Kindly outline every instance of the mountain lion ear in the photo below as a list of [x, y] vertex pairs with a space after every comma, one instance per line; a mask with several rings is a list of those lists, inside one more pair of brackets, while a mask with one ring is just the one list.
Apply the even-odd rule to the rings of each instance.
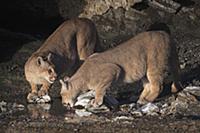
[[38, 65], [42, 65], [44, 61], [42, 57], [40, 56], [38, 56], [37, 59], [37, 63]]
[[49, 53], [47, 56], [47, 60], [50, 61], [52, 57], [52, 53]]
[[62, 84], [61, 85], [66, 87], [66, 83], [63, 83], [65, 82], [61, 79], [58, 81]]
[[70, 78], [71, 77], [65, 76], [64, 79], [65, 82], [68, 82]]
[[60, 93], [62, 93], [66, 91], [67, 89], [67, 83], [65, 83], [61, 78], [59, 81], [61, 84], [61, 89]]

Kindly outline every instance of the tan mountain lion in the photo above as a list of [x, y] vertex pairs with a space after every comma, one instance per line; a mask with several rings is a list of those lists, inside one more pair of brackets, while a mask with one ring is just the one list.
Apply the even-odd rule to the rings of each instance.
[[88, 58], [78, 70], [71, 78], [65, 77], [64, 81], [60, 80], [62, 87], [60, 93], [62, 97], [62, 103], [67, 105], [73, 106], [77, 96], [79, 93], [90, 90], [95, 90], [95, 98], [92, 102], [92, 106], [98, 106], [102, 104], [104, 95], [106, 91], [111, 85], [119, 82], [130, 83], [140, 80], [142, 80], [144, 89], [142, 93], [139, 98], [138, 103], [143, 104], [149, 102], [153, 102], [158, 96], [162, 90], [163, 86], [163, 82], [166, 72], [170, 71], [173, 76], [172, 90], [177, 90], [181, 88], [179, 84], [179, 66], [177, 54], [175, 45], [171, 43], [171, 40], [168, 34], [163, 31], [151, 31], [147, 32], [141, 33], [127, 41], [116, 47], [107, 51], [100, 53], [94, 54]]
[[[31, 87], [31, 93], [26, 97], [29, 101], [33, 96], [37, 95], [42, 96], [48, 93], [48, 89], [49, 89], [51, 85], [57, 78], [57, 76], [65, 71], [68, 73], [74, 72], [78, 61], [80, 60], [84, 60], [93, 53], [99, 42], [96, 28], [94, 24], [91, 20], [84, 18], [78, 18], [66, 21], [57, 28], [55, 32], [52, 33], [44, 43], [37, 51], [33, 53], [26, 63], [25, 66], [25, 74], [26, 80], [30, 83]], [[38, 91], [37, 85], [42, 85], [41, 89]]]

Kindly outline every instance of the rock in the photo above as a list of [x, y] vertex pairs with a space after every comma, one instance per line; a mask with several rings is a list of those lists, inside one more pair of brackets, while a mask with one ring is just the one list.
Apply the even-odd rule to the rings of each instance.
[[45, 103], [52, 101], [51, 100], [50, 96], [48, 94], [43, 96], [42, 95], [42, 99], [44, 99]]
[[105, 13], [105, 14], [98, 16], [93, 16], [92, 19], [95, 23], [97, 27], [98, 33], [99, 31], [100, 40], [103, 40], [101, 44], [101, 47], [105, 50], [116, 46], [121, 43], [125, 41], [137, 33], [141, 31], [144, 31], [147, 24], [152, 23], [153, 16], [151, 19], [148, 15], [149, 14], [142, 13], [138, 13], [134, 10], [131, 8], [127, 10], [125, 10], [125, 9], [121, 7], [116, 9], [114, 8], [112, 8]]
[[[77, 115], [82, 117], [83, 116], [88, 116], [92, 114], [93, 113], [100, 113], [109, 111], [109, 108], [107, 106], [103, 105], [99, 107], [92, 107], [91, 104], [90, 105], [92, 99], [94, 99], [95, 95], [95, 91], [89, 91], [87, 92], [82, 94], [77, 97], [77, 102], [76, 102], [74, 107], [75, 109], [75, 111]], [[105, 101], [107, 101], [107, 104], [108, 102], [110, 106], [114, 107], [116, 103], [115, 99], [114, 101], [113, 98], [109, 97], [109, 98], [107, 97]]]
[[189, 86], [185, 88], [184, 89], [183, 91], [185, 92], [188, 92], [196, 96], [200, 96], [200, 87], [198, 86]]
[[41, 98], [38, 97], [35, 101], [37, 103], [45, 103], [45, 100]]
[[127, 10], [132, 6], [137, 3], [141, 2], [143, 0], [126, 0], [128, 1], [120, 0], [86, 0], [87, 5], [85, 7], [83, 11], [84, 12], [79, 15], [82, 17], [88, 17], [90, 18], [95, 15], [101, 15], [105, 13], [111, 8], [118, 9], [116, 8], [122, 7]]
[[129, 109], [133, 109], [136, 108], [137, 104], [136, 103], [132, 103], [130, 104], [129, 105]]
[[173, 106], [168, 106], [160, 109], [160, 113], [162, 116], [166, 116], [171, 114], [175, 114], [176, 112], [175, 113], [176, 109], [174, 108], [171, 107]]
[[[93, 113], [100, 113], [109, 111], [108, 107], [104, 106], [106, 105], [99, 106], [101, 107], [96, 107], [96, 108], [91, 106], [91, 104], [90, 104], [92, 99], [94, 99], [95, 95], [95, 91], [89, 91], [87, 92], [82, 94], [77, 97], [77, 102], [75, 104], [74, 109], [75, 107], [75, 112], [78, 116], [82, 117], [84, 116], [88, 116], [92, 114]], [[112, 102], [114, 104], [117, 102], [111, 98], [107, 98], [107, 104], [108, 102], [111, 106]]]
[[1, 101], [0, 104], [0, 113], [12, 113], [14, 111], [21, 111], [25, 109], [25, 106], [23, 104], [13, 103], [8, 103], [4, 101]]
[[89, 91], [87, 92], [82, 94], [77, 97], [77, 101], [84, 99], [90, 99], [94, 98], [95, 94], [95, 91]]
[[160, 112], [159, 111], [158, 105], [157, 107], [155, 104], [151, 103], [147, 103], [147, 104], [141, 107], [140, 109], [143, 114], [152, 115], [154, 113]]
[[129, 104], [124, 104], [120, 106], [120, 110], [124, 112], [135, 111], [136, 109], [136, 103], [133, 103]]
[[117, 116], [119, 117], [115, 117], [113, 120], [115, 121], [122, 120], [133, 120], [133, 117], [121, 116]]
[[169, 106], [169, 105], [170, 104], [166, 103], [162, 105], [161, 108], [165, 108]]
[[7, 102], [3, 101], [1, 101], [0, 104], [0, 106], [6, 106], [7, 104]]
[[[78, 106], [83, 106], [85, 108], [89, 109], [91, 112], [93, 109], [93, 112], [99, 111], [102, 110], [102, 111], [109, 110], [108, 108], [109, 107], [110, 108], [115, 109], [113, 108], [117, 108], [119, 104], [117, 100], [114, 97], [105, 95], [104, 98], [104, 103], [105, 101], [106, 107], [105, 105], [99, 107], [99, 109], [91, 107], [91, 103], [90, 105], [92, 99], [94, 99], [95, 95], [95, 91], [89, 91], [85, 93], [78, 96], [77, 98], [77, 102], [75, 104], [75, 109], [77, 105]], [[106, 105], [107, 106], [108, 106], [107, 108]]]
[[24, 108], [26, 107], [22, 104], [20, 104], [14, 103], [12, 107], [15, 109], [22, 110], [26, 109]]
[[194, 95], [189, 92], [181, 91], [183, 92], [178, 93], [177, 100], [181, 101], [182, 102], [189, 103], [198, 102], [197, 98], [194, 96], [196, 95]]
[[94, 113], [102, 113], [110, 111], [110, 110], [107, 106], [103, 105], [99, 107], [90, 107], [85, 109], [88, 111]]
[[81, 99], [83, 100], [78, 100], [75, 104], [75, 106], [80, 106], [85, 107], [90, 104], [91, 100], [89, 99]]
[[29, 93], [27, 97], [28, 101], [28, 103], [47, 103], [51, 102], [51, 99], [49, 95], [47, 94], [41, 97], [38, 97], [38, 95], [31, 93]]
[[2, 102], [1, 100], [0, 105], [1, 112], [6, 112], [7, 111], [6, 104], [7, 106], [7, 102], [3, 101]]
[[185, 110], [189, 107], [189, 105], [198, 103], [197, 95], [196, 97], [195, 94], [199, 94], [198, 93], [200, 90], [199, 91], [199, 87], [193, 87], [195, 86], [191, 87], [186, 87], [183, 91], [179, 92], [175, 98], [168, 98], [173, 100], [168, 100], [168, 103], [166, 103], [162, 106], [160, 108], [160, 114], [165, 115], [167, 115], [179, 113]]
[[38, 95], [34, 93], [29, 93], [27, 97], [28, 104], [29, 103], [35, 103], [35, 102], [38, 97]]
[[67, 117], [65, 117], [64, 120], [66, 120], [66, 121], [70, 119]]
[[131, 114], [132, 114], [136, 116], [143, 116], [143, 114], [148, 115], [152, 115], [153, 116], [158, 115], [158, 114], [160, 110], [158, 106], [152, 103], [148, 103], [146, 104], [141, 107], [137, 109], [134, 109], [137, 107], [133, 108], [132, 107]]
[[131, 111], [131, 114], [135, 116], [139, 117], [143, 116], [142, 112], [138, 110], [134, 111]]
[[95, 92], [93, 91], [89, 91], [87, 92], [82, 94], [77, 97], [77, 103], [76, 101], [75, 106], [81, 106], [85, 107], [90, 105], [91, 100], [95, 97]]
[[92, 115], [92, 113], [87, 111], [84, 109], [79, 109], [75, 110], [75, 113], [79, 116], [81, 117], [88, 116]]
[[169, 110], [167, 114], [174, 114], [178, 112], [180, 112], [178, 111], [184, 109], [188, 107], [188, 103], [181, 101], [178, 99], [175, 100], [177, 101], [172, 102], [171, 105], [170, 105], [168, 110]]

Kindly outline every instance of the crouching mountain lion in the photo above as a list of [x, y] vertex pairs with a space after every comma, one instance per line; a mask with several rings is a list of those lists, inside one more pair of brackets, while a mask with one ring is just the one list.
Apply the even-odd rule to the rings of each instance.
[[89, 90], [95, 90], [95, 98], [92, 102], [92, 106], [100, 106], [103, 102], [103, 97], [106, 92], [106, 89], [110, 87], [114, 83], [120, 82], [131, 83], [138, 80], [142, 80], [144, 89], [142, 93], [139, 98], [138, 103], [143, 104], [147, 102], [151, 102], [155, 100], [162, 90], [163, 86], [163, 82], [166, 72], [166, 70], [170, 70], [173, 75], [173, 81], [174, 81], [172, 86], [173, 90], [180, 89], [179, 80], [179, 68], [177, 55], [175, 47], [170, 41], [170, 38], [168, 34], [162, 31], [151, 31], [147, 32], [141, 33], [124, 43], [110, 50], [100, 53], [94, 54], [87, 58], [86, 60], [78, 70], [71, 78], [65, 77], [64, 81], [60, 80], [62, 87], [60, 93], [62, 97], [62, 103], [67, 105], [73, 106], [77, 96], [81, 92]]
[[[31, 93], [27, 97], [28, 100], [35, 95], [43, 96], [47, 93], [50, 86], [56, 79], [58, 75], [65, 71], [69, 73], [73, 71], [76, 67], [78, 61], [84, 60], [93, 53], [95, 49], [98, 44], [98, 35], [94, 23], [88, 19], [84, 18], [77, 18], [70, 20], [66, 21], [57, 28], [37, 51], [33, 53], [26, 63], [25, 66], [25, 74], [26, 80], [30, 83], [31, 87]], [[41, 89], [38, 91], [37, 85], [42, 85]]]

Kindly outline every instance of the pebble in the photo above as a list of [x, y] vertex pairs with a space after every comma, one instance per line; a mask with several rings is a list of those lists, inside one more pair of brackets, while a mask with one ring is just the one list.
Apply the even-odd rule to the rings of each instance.
[[131, 114], [135, 116], [139, 117], [143, 116], [142, 112], [138, 110], [134, 111], [132, 111]]
[[117, 116], [119, 117], [115, 117], [113, 120], [115, 121], [122, 120], [133, 120], [133, 117], [121, 116]]
[[141, 107], [141, 112], [145, 114], [149, 114], [149, 115], [156, 112], [159, 112], [159, 107], [152, 103], [147, 103], [147, 104]]
[[21, 104], [14, 103], [13, 106], [13, 108], [20, 110], [24, 110], [25, 108], [25, 106]]
[[29, 93], [27, 97], [28, 101], [28, 103], [35, 103], [35, 102], [38, 97], [36, 94], [30, 93]]
[[89, 104], [91, 100], [89, 99], [80, 99], [82, 100], [78, 100], [75, 104], [75, 106], [81, 106], [85, 107]]
[[65, 117], [64, 120], [66, 120], [66, 121], [70, 119], [67, 117]]
[[[100, 113], [109, 111], [109, 108], [107, 106], [103, 105], [99, 107], [95, 107], [91, 106], [91, 100], [95, 98], [95, 93], [94, 91], [90, 91], [88, 92], [87, 92], [78, 96], [77, 98], [77, 102], [75, 103], [75, 112], [78, 116], [82, 117], [84, 116], [88, 116], [92, 114], [93, 113]], [[84, 108], [76, 108], [76, 107], [80, 107], [80, 106]]]
[[89, 99], [90, 100], [94, 98], [95, 96], [95, 91], [89, 91], [87, 92], [82, 94], [77, 97], [77, 101], [83, 100], [84, 99]]
[[4, 101], [1, 101], [0, 104], [0, 108], [1, 112], [6, 112], [7, 110], [6, 105], [8, 104]]
[[41, 97], [36, 96], [38, 95], [34, 95], [30, 93], [29, 93], [28, 97], [31, 97], [29, 98], [28, 98], [28, 102], [31, 103], [48, 103], [52, 100], [51, 99], [49, 95], [45, 95]]
[[132, 108], [133, 111], [131, 111], [131, 115], [132, 114], [136, 116], [143, 116], [144, 114], [147, 115], [152, 115], [153, 116], [158, 115], [159, 111], [160, 111], [159, 107], [152, 103], [148, 103], [144, 105], [136, 110], [134, 109], [136, 108]]
[[110, 110], [107, 106], [103, 105], [99, 107], [89, 107], [85, 109], [88, 111], [94, 113], [101, 113], [110, 111]]
[[89, 91], [87, 92], [82, 94], [77, 97], [77, 103], [76, 101], [75, 106], [82, 106], [86, 108], [90, 103], [91, 101], [95, 96], [95, 92], [93, 91]]
[[45, 99], [44, 100], [46, 103], [51, 101], [51, 99], [49, 95], [45, 95], [41, 97], [43, 98], [41, 99]]
[[1, 101], [0, 104], [0, 106], [6, 106], [8, 104], [4, 101]]
[[78, 109], [76, 110], [75, 111], [75, 112], [78, 116], [83, 117], [84, 117], [87, 116], [85, 117], [92, 115], [92, 113], [87, 111], [84, 109], [79, 109], [81, 110]]
[[200, 96], [200, 87], [198, 86], [189, 86], [185, 88], [184, 89], [183, 91], [185, 92], [189, 92], [194, 95]]

